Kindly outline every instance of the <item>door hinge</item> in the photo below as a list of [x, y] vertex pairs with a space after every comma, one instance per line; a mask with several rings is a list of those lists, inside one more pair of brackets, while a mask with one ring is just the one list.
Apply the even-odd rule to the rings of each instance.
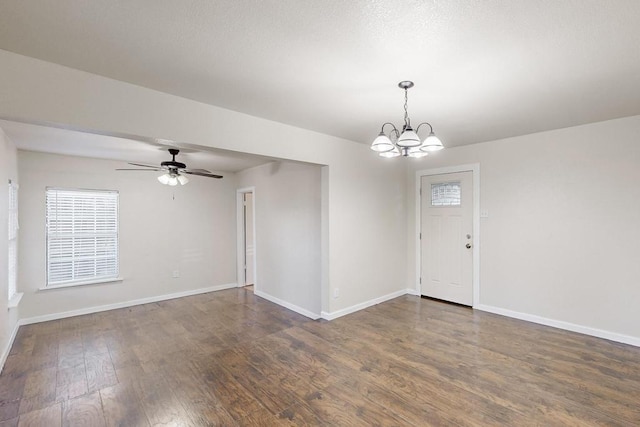
[[419, 284], [421, 284], [421, 276], [419, 279]]
[[421, 233], [419, 233], [419, 238], [421, 241], [422, 235], [421, 237]]

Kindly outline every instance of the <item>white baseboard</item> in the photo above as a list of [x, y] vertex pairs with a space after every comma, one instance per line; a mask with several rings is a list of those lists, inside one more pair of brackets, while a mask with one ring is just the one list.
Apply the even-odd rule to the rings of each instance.
[[254, 290], [254, 294], [269, 301], [284, 307], [295, 312], [312, 319], [312, 320], [316, 320], [320, 318], [320, 315], [280, 299], [271, 295], [258, 290]]
[[332, 320], [355, 312], [381, 303], [398, 297], [409, 293], [407, 289], [402, 290], [398, 291], [379, 297], [342, 309], [332, 312], [321, 312], [321, 317], [326, 320]]
[[406, 291], [406, 295], [407, 294], [415, 296], [420, 296], [420, 293], [415, 289], [408, 288]]
[[605, 339], [635, 346], [640, 347], [640, 338], [589, 327], [530, 314], [510, 310], [481, 304], [473, 307], [475, 309], [522, 320], [570, 331]]
[[167, 300], [205, 293], [238, 287], [236, 283], [226, 284], [196, 289], [144, 298], [117, 303], [91, 307], [75, 310], [25, 318], [19, 320], [17, 325], [24, 325], [66, 318], [76, 316], [88, 314], [128, 307]]
[[14, 327], [10, 337], [5, 348], [3, 350], [1, 355], [0, 356], [0, 373], [1, 373], [3, 369], [11, 349], [17, 333], [20, 325], [20, 324], [19, 320]]

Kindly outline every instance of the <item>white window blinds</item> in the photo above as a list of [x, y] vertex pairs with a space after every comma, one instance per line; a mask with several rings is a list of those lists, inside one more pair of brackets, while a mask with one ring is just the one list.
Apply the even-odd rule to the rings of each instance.
[[17, 291], [17, 251], [18, 229], [18, 185], [9, 180], [8, 193], [9, 198], [8, 203], [8, 299], [11, 300]]
[[77, 190], [47, 188], [46, 193], [47, 257], [47, 286], [71, 283], [98, 281], [102, 279], [117, 278], [118, 271], [118, 191]]

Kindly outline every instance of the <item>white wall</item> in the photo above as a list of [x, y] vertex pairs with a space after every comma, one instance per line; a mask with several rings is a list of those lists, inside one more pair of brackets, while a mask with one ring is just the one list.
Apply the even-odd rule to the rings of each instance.
[[[19, 151], [18, 162], [20, 181], [20, 221], [19, 290], [25, 294], [20, 305], [21, 317], [26, 318], [88, 308], [227, 284], [236, 283], [235, 259], [236, 249], [235, 174], [227, 174], [220, 180], [194, 176], [187, 185], [173, 187], [162, 185], [156, 180], [157, 173], [114, 170], [127, 166], [123, 162]], [[46, 281], [45, 191], [47, 186], [71, 188], [118, 190], [120, 223], [119, 236], [121, 282], [40, 291]], [[179, 278], [172, 278], [172, 270], [179, 270]]]
[[8, 309], [8, 181], [18, 182], [17, 165], [17, 151], [14, 145], [0, 128], [0, 370], [9, 351], [8, 347], [12, 334], [16, 327], [18, 319], [19, 309], [17, 308]]
[[321, 309], [321, 170], [318, 166], [281, 161], [271, 163], [237, 173], [238, 188], [255, 186], [254, 198], [256, 217], [257, 278], [255, 289], [259, 295], [263, 293], [298, 307], [319, 317]]
[[[481, 209], [489, 210], [489, 217], [481, 220], [480, 304], [586, 327], [640, 339], [640, 260], [637, 247], [640, 240], [640, 116], [637, 116], [446, 150], [437, 153], [408, 174], [408, 185], [414, 195], [415, 170], [479, 162], [481, 169]], [[415, 201], [411, 198], [408, 211], [408, 249], [412, 263], [407, 282], [415, 284]]]
[[[204, 104], [0, 50], [0, 117], [63, 124], [73, 128], [164, 138], [192, 144], [208, 146], [324, 165], [322, 183], [323, 228], [322, 251], [323, 311], [333, 312], [405, 289], [406, 247], [405, 165], [402, 161], [388, 162], [374, 155], [365, 145]], [[327, 297], [335, 287], [340, 287], [340, 297], [335, 299]], [[375, 136], [377, 123], [372, 123], [372, 138]]]

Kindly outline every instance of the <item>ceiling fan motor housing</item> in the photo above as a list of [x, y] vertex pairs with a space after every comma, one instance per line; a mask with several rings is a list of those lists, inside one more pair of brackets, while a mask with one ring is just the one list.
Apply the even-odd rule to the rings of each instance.
[[168, 149], [169, 153], [174, 157], [171, 161], [167, 161], [161, 162], [161, 166], [166, 167], [170, 169], [185, 169], [186, 167], [185, 163], [177, 162], [175, 160], [175, 156], [179, 153], [179, 149]]
[[166, 167], [170, 169], [185, 169], [186, 167], [187, 166], [183, 163], [174, 161], [163, 161], [162, 163], [161, 161], [161, 166]]

